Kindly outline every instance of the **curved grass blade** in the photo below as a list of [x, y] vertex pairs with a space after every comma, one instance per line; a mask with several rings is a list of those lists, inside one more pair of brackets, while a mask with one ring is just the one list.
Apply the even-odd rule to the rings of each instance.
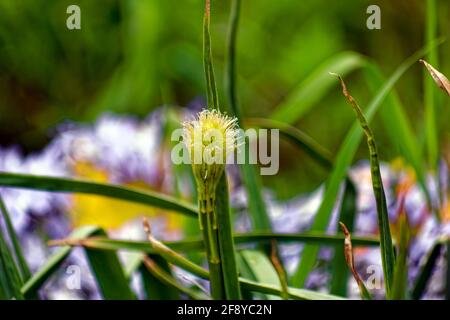
[[[72, 249], [70, 245], [66, 245], [62, 247], [48, 259], [42, 267], [25, 283], [21, 289], [22, 294], [27, 298], [34, 297], [32, 296], [36, 295], [40, 287], [50, 278], [63, 262], [70, 253]], [[73, 240], [82, 239], [88, 237], [95, 234], [100, 228], [91, 226], [87, 226], [74, 230], [68, 238]]]
[[[348, 268], [345, 257], [342, 253], [341, 248], [336, 247], [332, 264], [332, 269], [331, 286], [330, 293], [342, 296], [347, 296], [348, 272]], [[339, 219], [344, 225], [348, 227], [349, 232], [353, 231], [356, 213], [356, 200], [357, 194], [355, 186], [351, 180], [347, 178], [345, 184], [344, 194], [341, 202]]]
[[359, 54], [354, 52], [342, 52], [332, 57], [321, 65], [299, 84], [285, 100], [274, 111], [270, 118], [283, 122], [291, 124], [295, 123], [328, 93], [334, 84], [327, 73], [332, 70], [338, 73], [345, 75], [365, 65], [365, 58]]
[[14, 255], [17, 259], [18, 269], [20, 273], [22, 281], [25, 282], [31, 277], [31, 273], [28, 266], [26, 261], [23, 255], [21, 247], [15, 231], [12, 224], [10, 217], [2, 196], [0, 194], [0, 210], [4, 219], [9, 238], [13, 247]]
[[193, 217], [197, 217], [197, 211], [196, 207], [181, 200], [165, 195], [154, 192], [142, 191], [138, 189], [125, 187], [117, 185], [99, 183], [73, 179], [51, 177], [10, 173], [1, 172], [0, 175], [0, 186], [29, 189], [55, 192], [92, 194], [144, 204], [155, 207], [181, 213]]
[[443, 244], [440, 240], [434, 244], [432, 249], [428, 255], [425, 263], [421, 269], [419, 274], [416, 280], [412, 291], [411, 296], [413, 300], [417, 300], [421, 298], [426, 288], [426, 286], [429, 280], [436, 265], [438, 259], [441, 254]]
[[[95, 279], [98, 285], [104, 299], [113, 300], [134, 300], [136, 298], [130, 288], [129, 283], [126, 277], [122, 266], [117, 256], [116, 252], [95, 249], [86, 247], [85, 252], [90, 266], [95, 276]], [[107, 236], [103, 229], [98, 229], [94, 234], [98, 236]]]
[[385, 282], [387, 299], [391, 298], [394, 276], [395, 255], [394, 254], [390, 228], [388, 211], [387, 207], [385, 194], [380, 171], [380, 167], [377, 148], [375, 138], [361, 109], [355, 100], [349, 93], [341, 76], [337, 75], [341, 84], [343, 93], [351, 105], [366, 136], [370, 157], [371, 174], [372, 180], [372, 185], [376, 201], [378, 219], [378, 223], [380, 235], [380, 246]]
[[288, 124], [278, 121], [270, 119], [256, 118], [249, 118], [244, 120], [244, 123], [250, 126], [255, 126], [266, 129], [276, 129], [280, 130], [280, 134], [298, 146], [308, 154], [314, 159], [318, 161], [324, 168], [331, 169], [333, 165], [333, 161], [332, 156], [330, 152], [311, 137], [302, 131]]
[[350, 233], [346, 227], [342, 222], [338, 222], [345, 236], [344, 245], [344, 254], [345, 260], [349, 268], [352, 273], [354, 278], [358, 285], [360, 292], [361, 298], [365, 300], [372, 300], [372, 296], [366, 287], [363, 281], [356, 270], [354, 266], [354, 258], [353, 254], [352, 243]]
[[[347, 170], [350, 165], [362, 138], [362, 134], [359, 123], [357, 121], [349, 131], [338, 153], [332, 173], [327, 181], [324, 195], [321, 204], [313, 222], [311, 230], [318, 231], [324, 230], [328, 224], [331, 213], [335, 204], [341, 183], [346, 176]], [[435, 41], [424, 48], [419, 50], [402, 63], [383, 85], [372, 100], [369, 105], [365, 113], [368, 121], [370, 121], [378, 110], [381, 104], [399, 79], [413, 64], [433, 47], [439, 44], [442, 41]], [[306, 280], [315, 263], [318, 252], [318, 246], [306, 245], [302, 254], [302, 258], [298, 267], [292, 278], [292, 282], [295, 287], [303, 287]]]
[[[180, 298], [179, 292], [178, 288], [174, 288], [174, 286], [168, 285], [148, 270], [148, 267], [141, 263], [138, 270], [141, 276], [145, 294], [145, 298], [148, 300], [179, 300]], [[174, 281], [173, 275], [167, 262], [159, 256], [155, 255], [150, 255], [149, 257], [154, 264], [167, 275], [167, 277]], [[142, 257], [141, 262], [144, 262], [145, 257]]]
[[143, 261], [145, 266], [152, 276], [165, 285], [187, 295], [189, 297], [195, 300], [204, 300], [210, 298], [205, 295], [202, 295], [192, 290], [181, 285], [168, 273], [156, 263], [153, 259], [149, 257], [145, 257]]
[[[258, 250], [242, 250], [238, 252], [241, 257], [242, 261], [247, 267], [250, 272], [252, 280], [258, 283], [265, 283], [269, 284], [274, 285], [281, 289], [281, 286], [277, 272], [271, 262], [263, 252]], [[279, 296], [268, 296], [264, 298], [271, 299], [279, 299]], [[284, 290], [279, 290], [282, 292]]]

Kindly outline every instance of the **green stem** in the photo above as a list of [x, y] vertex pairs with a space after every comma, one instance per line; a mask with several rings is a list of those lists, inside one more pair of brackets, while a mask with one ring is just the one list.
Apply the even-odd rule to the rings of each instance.
[[22, 280], [25, 282], [31, 277], [31, 273], [29, 269], [26, 261], [23, 255], [19, 240], [18, 239], [10, 218], [9, 213], [3, 200], [2, 196], [0, 194], [0, 208], [3, 217], [5, 221], [6, 228], [13, 247], [14, 251], [18, 264], [18, 266]]
[[220, 247], [220, 251], [224, 285], [227, 299], [238, 300], [242, 298], [239, 283], [234, 241], [233, 235], [233, 231], [230, 212], [229, 203], [228, 185], [227, 183], [226, 174], [224, 173], [220, 179], [216, 191], [216, 214], [218, 226], [218, 231]]
[[199, 205], [200, 223], [200, 228], [203, 234], [210, 275], [211, 295], [213, 299], [225, 299], [223, 283], [223, 277], [221, 267], [220, 250], [218, 240], [218, 232], [215, 209], [215, 200], [214, 193], [211, 194], [204, 190], [199, 189], [198, 192]]
[[226, 83], [228, 95], [230, 106], [234, 115], [241, 121], [241, 115], [237, 97], [236, 88], [236, 43], [239, 20], [240, 12], [241, 0], [233, 0], [232, 2], [230, 18], [228, 36], [227, 52], [228, 56], [227, 65], [226, 79]]
[[[432, 79], [427, 73], [427, 70], [424, 70], [424, 96], [426, 137], [428, 158], [429, 164], [432, 169], [436, 169], [438, 158], [438, 139], [436, 115], [435, 92], [435, 86]], [[426, 0], [426, 16], [425, 39], [426, 44], [428, 44], [435, 39], [437, 31], [436, 0]], [[427, 55], [428, 62], [435, 67], [438, 68], [438, 60], [437, 51], [434, 47]]]

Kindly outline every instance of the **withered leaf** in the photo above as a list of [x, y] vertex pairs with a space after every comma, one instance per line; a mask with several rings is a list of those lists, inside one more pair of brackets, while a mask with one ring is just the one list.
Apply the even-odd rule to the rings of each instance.
[[354, 264], [354, 259], [352, 246], [351, 237], [349, 232], [346, 226], [341, 222], [339, 222], [341, 228], [343, 232], [345, 237], [344, 242], [344, 253], [346, 262], [352, 274], [358, 285], [362, 299], [369, 300], [373, 299], [365, 285], [363, 281], [356, 270]]
[[424, 60], [420, 59], [422, 60], [419, 60], [427, 69], [431, 75], [433, 79], [438, 86], [440, 88], [444, 91], [450, 96], [450, 81], [446, 78], [447, 77], [434, 68], [434, 67]]

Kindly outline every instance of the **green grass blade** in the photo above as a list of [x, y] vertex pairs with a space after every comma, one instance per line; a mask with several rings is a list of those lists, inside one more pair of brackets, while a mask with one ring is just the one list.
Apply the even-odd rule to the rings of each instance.
[[421, 269], [415, 281], [411, 296], [413, 300], [417, 300], [421, 298], [426, 288], [427, 283], [430, 278], [435, 267], [443, 246], [442, 242], [438, 241], [433, 247], [426, 259], [425, 263]]
[[24, 299], [20, 289], [23, 283], [18, 269], [10, 250], [6, 240], [3, 234], [1, 224], [0, 227], [0, 296], [5, 299]]
[[[336, 159], [334, 168], [326, 184], [326, 188], [321, 205], [317, 213], [312, 226], [312, 230], [319, 231], [324, 230], [328, 224], [329, 219], [337, 197], [341, 183], [345, 177], [349, 166], [351, 165], [353, 158], [362, 138], [362, 134], [359, 123], [357, 121], [352, 127], [346, 137], [339, 151]], [[440, 41], [436, 41], [415, 53], [400, 65], [392, 75], [388, 79], [380, 89], [370, 103], [365, 113], [368, 121], [370, 122], [384, 100], [395, 84], [406, 71], [421, 57], [429, 51], [432, 47], [437, 45]], [[314, 266], [318, 251], [318, 246], [314, 246], [306, 245], [303, 251], [300, 264], [292, 279], [292, 283], [297, 287], [302, 287], [308, 275]]]
[[178, 291], [185, 294], [189, 297], [195, 300], [204, 300], [208, 298], [206, 295], [200, 294], [188, 288], [183, 286], [177, 282], [174, 278], [156, 263], [148, 257], [144, 259], [144, 264], [147, 269], [152, 276], [159, 281], [165, 286]]
[[342, 52], [332, 57], [321, 65], [299, 84], [292, 92], [274, 111], [270, 118], [283, 122], [291, 124], [295, 123], [326, 95], [334, 85], [333, 79], [330, 79], [328, 72], [333, 71], [340, 74], [345, 75], [361, 67], [365, 64], [365, 58], [359, 54], [354, 52]]
[[[343, 300], [344, 298], [333, 295], [302, 289], [288, 287], [289, 299], [300, 300]], [[253, 291], [267, 294], [272, 295], [276, 295], [281, 296], [283, 293], [278, 286], [272, 284], [260, 283], [249, 280], [244, 278], [240, 278], [240, 283], [242, 288], [249, 291]]]
[[0, 173], [0, 186], [29, 189], [55, 192], [74, 193], [94, 194], [143, 204], [184, 214], [193, 217], [197, 217], [197, 211], [196, 207], [181, 200], [165, 195], [154, 192], [144, 191], [137, 189], [124, 187], [117, 185], [107, 184], [71, 179], [42, 176], [29, 175], [10, 173]]
[[[107, 251], [90, 248], [85, 248], [85, 252], [90, 266], [95, 276], [95, 279], [98, 285], [104, 299], [112, 300], [116, 300], [120, 299], [125, 300], [132, 300], [136, 298], [130, 288], [123, 269], [116, 252]], [[106, 233], [102, 229], [98, 229], [95, 234], [99, 236], [106, 236]]]
[[[239, 166], [240, 174], [244, 185], [245, 185], [247, 197], [248, 205], [248, 210], [250, 214], [250, 219], [252, 223], [253, 229], [256, 231], [271, 231], [271, 224], [263, 197], [261, 192], [263, 188], [262, 189], [262, 184], [261, 179], [257, 172], [257, 167], [248, 163], [245, 163]], [[247, 153], [246, 158], [248, 160], [248, 148], [245, 148]]]
[[[436, 106], [435, 85], [425, 69], [424, 72], [424, 103], [425, 111], [424, 115], [425, 119], [425, 131], [427, 152], [429, 165], [436, 170], [439, 154], [438, 131], [436, 117]], [[426, 0], [426, 12], [425, 35], [425, 43], [429, 43], [436, 39], [438, 22], [437, 21], [437, 15], [436, 0]], [[437, 50], [433, 48], [427, 53], [427, 61], [436, 68], [439, 68]]]
[[242, 298], [241, 295], [238, 279], [238, 273], [235, 252], [235, 247], [233, 235], [230, 210], [229, 205], [228, 186], [225, 173], [223, 175], [217, 187], [216, 199], [217, 211], [217, 215], [218, 231], [220, 247], [220, 254], [222, 262], [222, 269], [225, 291], [227, 299], [237, 300]]
[[[21, 289], [22, 294], [27, 298], [34, 297], [32, 296], [36, 295], [41, 286], [50, 278], [63, 262], [70, 253], [72, 249], [72, 247], [68, 245], [62, 247], [50, 257], [40, 269], [25, 283]], [[74, 230], [68, 238], [74, 240], [77, 239], [82, 239], [94, 235], [99, 228], [91, 226], [87, 226]]]
[[[240, 276], [244, 278], [248, 279], [252, 281], [256, 281], [257, 280], [255, 275], [253, 271], [246, 261], [238, 251], [237, 254], [237, 260], [239, 272]], [[241, 288], [242, 296], [244, 300], [268, 300], [268, 299], [267, 295], [260, 293], [255, 293], [247, 290], [243, 288]]]
[[352, 107], [363, 130], [366, 137], [370, 158], [372, 185], [376, 201], [380, 239], [380, 247], [387, 297], [389, 300], [392, 296], [392, 291], [394, 275], [395, 257], [393, 249], [386, 198], [382, 181], [377, 147], [374, 135], [369, 125], [367, 120], [358, 104], [349, 93], [344, 82], [340, 76], [339, 76], [344, 96], [346, 97]]
[[22, 281], [25, 282], [31, 277], [31, 273], [24, 257], [22, 251], [17, 235], [14, 229], [7, 209], [2, 197], [0, 196], [0, 210], [2, 214], [5, 223], [9, 238], [13, 247], [14, 255], [17, 259], [18, 269], [20, 273]]
[[203, 25], [203, 49], [204, 69], [206, 80], [207, 94], [207, 98], [208, 108], [220, 110], [219, 106], [219, 102], [216, 84], [214, 72], [211, 46], [210, 25], [211, 7], [210, 0], [206, 0], [205, 5], [205, 11]]
[[399, 220], [400, 218], [399, 225], [400, 231], [399, 235], [398, 248], [398, 252], [394, 268], [394, 273], [392, 287], [392, 292], [391, 299], [396, 300], [404, 300], [407, 298], [408, 280], [408, 256], [410, 236], [410, 231], [409, 226], [407, 220], [406, 214], [404, 211], [400, 213]]
[[[138, 269], [142, 279], [145, 295], [146, 300], [180, 300], [179, 289], [167, 285], [151, 272], [148, 269], [144, 264], [141, 264]], [[149, 257], [158, 267], [161, 270], [169, 277], [173, 279], [173, 275], [167, 262], [167, 261], [156, 255], [150, 255]]]
[[[297, 234], [252, 233], [248, 234], [240, 234], [234, 235], [234, 240], [236, 244], [268, 243], [269, 244], [273, 241], [284, 243], [298, 243], [319, 244], [323, 246], [340, 246], [345, 238], [342, 234], [334, 235], [327, 235], [319, 233]], [[104, 250], [123, 250], [136, 251], [154, 254], [155, 250], [151, 247], [147, 241], [138, 241], [111, 239], [103, 237], [86, 237], [88, 238], [67, 239], [52, 241], [48, 244], [55, 246], [80, 246]], [[171, 242], [164, 242], [164, 245], [176, 251], [187, 252], [195, 250], [204, 250], [203, 240], [197, 238]], [[353, 246], [368, 247], [379, 246], [379, 239], [372, 237], [352, 237]]]
[[325, 168], [330, 169], [333, 167], [333, 161], [331, 153], [324, 147], [308, 135], [302, 131], [288, 124], [278, 121], [270, 119], [258, 118], [249, 118], [244, 121], [247, 125], [251, 126], [255, 126], [266, 129], [278, 129], [281, 135], [293, 143], [308, 154]]
[[[335, 251], [332, 266], [331, 288], [330, 293], [340, 296], [347, 296], [347, 288], [349, 271], [347, 265], [344, 254], [342, 254], [344, 248], [336, 248]], [[347, 227], [349, 232], [353, 232], [353, 228], [356, 214], [356, 190], [354, 184], [348, 179], [346, 179], [343, 198], [340, 209], [339, 221], [343, 223]]]
[[[281, 291], [281, 286], [278, 275], [274, 267], [271, 262], [268, 258], [263, 252], [256, 250], [240, 250], [239, 254], [250, 272], [253, 280], [259, 283], [265, 283], [277, 286]], [[279, 299], [279, 296], [270, 296], [270, 295], [265, 298], [270, 299]]]
[[[395, 144], [407, 161], [414, 169], [416, 173], [417, 179], [426, 197], [431, 208], [431, 197], [426, 182], [426, 171], [423, 164], [421, 150], [417, 143], [417, 139], [414, 134], [410, 123], [403, 106], [395, 90], [392, 91], [387, 97], [385, 105], [381, 108], [380, 112], [385, 130], [391, 141]], [[375, 63], [368, 63], [364, 70], [367, 83], [374, 93], [382, 86], [385, 81], [383, 75]]]
[[241, 0], [232, 0], [230, 17], [229, 26], [227, 46], [227, 60], [226, 67], [227, 67], [225, 75], [226, 77], [225, 81], [226, 89], [227, 94], [232, 113], [240, 120], [241, 118], [241, 114], [237, 94], [237, 86], [236, 57], [236, 46], [238, 29], [240, 14]]
[[[250, 218], [254, 229], [258, 231], [271, 231], [271, 226], [270, 221], [261, 191], [262, 189], [262, 183], [260, 178], [257, 173], [257, 168], [249, 163], [246, 163], [239, 166], [240, 175], [247, 194], [248, 204], [248, 209], [250, 214]], [[227, 67], [225, 75], [226, 79], [225, 83], [231, 112], [237, 118], [240, 125], [242, 125], [242, 120], [237, 93], [236, 53], [236, 44], [240, 12], [241, 0], [233, 0], [230, 17], [227, 47]], [[248, 148], [245, 148], [246, 156], [248, 160]]]

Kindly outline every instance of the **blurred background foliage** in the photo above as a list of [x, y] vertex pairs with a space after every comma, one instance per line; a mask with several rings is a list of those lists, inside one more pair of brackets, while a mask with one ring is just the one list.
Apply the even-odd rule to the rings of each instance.
[[[132, 114], [142, 117], [161, 105], [187, 106], [198, 99], [204, 99], [205, 87], [202, 62], [202, 30], [203, 0], [57, 0], [2, 0], [0, 4], [0, 140], [1, 146], [20, 145], [24, 153], [41, 149], [52, 137], [54, 127], [65, 120], [92, 121], [104, 112]], [[355, 51], [374, 59], [387, 77], [407, 56], [422, 46], [424, 37], [425, 1], [419, 0], [374, 1], [282, 0], [244, 0], [238, 39], [238, 63], [239, 95], [244, 115], [266, 117], [312, 72], [326, 60], [343, 51]], [[337, 85], [295, 125], [332, 151], [338, 149], [354, 117]], [[318, 186], [328, 173], [288, 143], [282, 142], [280, 175], [266, 179], [280, 198], [286, 198]], [[418, 63], [396, 86], [418, 138], [416, 147], [423, 148], [423, 68]], [[223, 76], [230, 1], [214, 1], [212, 16], [213, 51], [222, 106], [226, 106]], [[364, 107], [372, 96], [360, 72], [353, 72], [346, 80], [355, 97]], [[383, 160], [393, 160], [399, 153], [385, 136], [381, 122], [376, 118], [373, 125]], [[438, 105], [442, 148], [448, 148], [450, 139], [447, 121], [450, 117], [450, 105], [443, 97]], [[366, 29], [366, 9], [371, 3], [381, 6], [382, 30]], [[67, 30], [66, 25], [66, 7], [75, 3], [81, 7], [81, 30]], [[440, 71], [450, 75], [450, 44], [447, 40], [440, 48]], [[450, 30], [449, 6], [439, 0], [440, 30]], [[360, 158], [365, 155], [363, 144]]]

